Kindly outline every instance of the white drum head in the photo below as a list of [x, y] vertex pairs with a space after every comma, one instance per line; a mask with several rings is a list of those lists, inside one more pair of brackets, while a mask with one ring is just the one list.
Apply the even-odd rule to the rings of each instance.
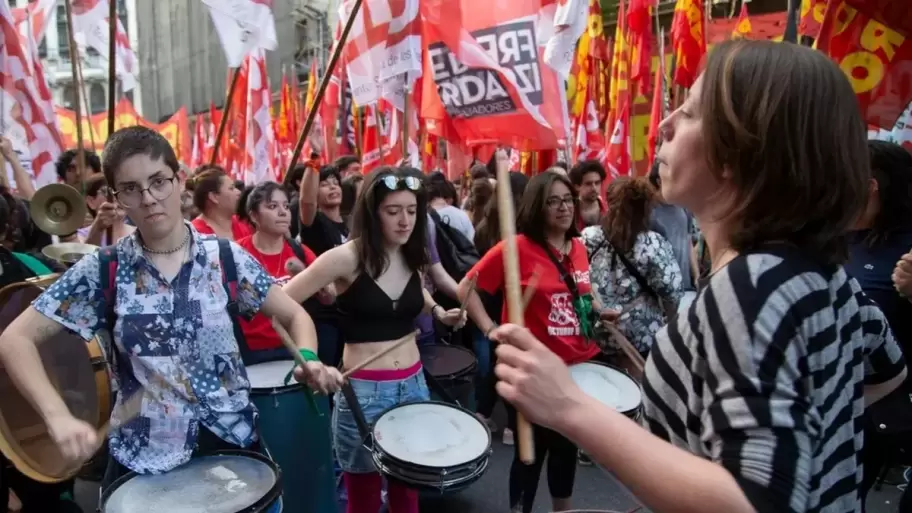
[[622, 413], [630, 412], [638, 408], [642, 402], [641, 390], [637, 382], [622, 372], [610, 367], [591, 363], [580, 363], [569, 367], [572, 378], [585, 393], [598, 400], [607, 406], [613, 408]]
[[235, 513], [251, 506], [268, 495], [277, 482], [277, 475], [270, 466], [259, 460], [237, 455], [221, 455], [193, 459], [188, 464], [164, 474], [136, 476], [124, 483], [111, 493], [103, 507], [103, 513], [166, 512], [171, 513]]
[[474, 415], [447, 405], [420, 402], [400, 406], [385, 413], [378, 418], [373, 427], [374, 443], [388, 455], [402, 461], [418, 465], [437, 468], [447, 468], [468, 463], [481, 457], [490, 449], [490, 435], [486, 427]]
[[248, 377], [252, 389], [272, 389], [295, 385], [298, 383], [292, 379], [287, 385], [284, 380], [294, 365], [294, 360], [279, 360], [248, 366], [246, 368]]

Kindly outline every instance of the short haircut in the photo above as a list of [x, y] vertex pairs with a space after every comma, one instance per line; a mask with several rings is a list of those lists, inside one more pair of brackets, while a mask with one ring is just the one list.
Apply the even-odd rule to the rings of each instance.
[[174, 151], [166, 139], [157, 131], [141, 126], [132, 126], [119, 129], [110, 135], [104, 147], [102, 163], [102, 170], [109, 185], [116, 188], [116, 174], [123, 162], [134, 156], [141, 155], [146, 155], [152, 160], [162, 160], [175, 174], [179, 172], [180, 166]]
[[593, 173], [597, 173], [601, 181], [605, 180], [607, 175], [604, 166], [596, 160], [586, 160], [576, 164], [569, 172], [568, 176], [572, 184], [577, 187], [581, 185], [586, 174]]

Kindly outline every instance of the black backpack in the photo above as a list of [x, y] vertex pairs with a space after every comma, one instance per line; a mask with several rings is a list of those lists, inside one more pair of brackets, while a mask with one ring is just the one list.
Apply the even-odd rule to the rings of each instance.
[[436, 226], [436, 245], [441, 264], [450, 276], [457, 282], [463, 279], [472, 267], [480, 260], [480, 256], [473, 243], [460, 232], [444, 222], [436, 211], [430, 208], [429, 212]]

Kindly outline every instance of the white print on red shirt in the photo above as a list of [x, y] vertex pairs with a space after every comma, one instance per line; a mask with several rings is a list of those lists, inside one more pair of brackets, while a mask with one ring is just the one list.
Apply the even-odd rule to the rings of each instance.
[[569, 293], [555, 293], [550, 296], [551, 308], [548, 318], [548, 323], [547, 330], [549, 335], [554, 336], [574, 336], [580, 334], [579, 323], [574, 310], [572, 302], [572, 295]]

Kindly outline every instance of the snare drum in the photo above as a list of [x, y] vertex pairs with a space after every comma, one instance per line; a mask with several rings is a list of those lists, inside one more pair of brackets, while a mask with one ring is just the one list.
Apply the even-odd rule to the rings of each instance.
[[[49, 378], [74, 416], [100, 429], [110, 418], [112, 403], [111, 381], [105, 356], [108, 348], [103, 345], [105, 340], [97, 336], [87, 343], [67, 330], [62, 331], [38, 346], [38, 351]], [[67, 480], [79, 472], [79, 468], [71, 468], [63, 464], [64, 459], [51, 438], [41, 417], [15, 387], [5, 370], [0, 365], [0, 451], [21, 473], [36, 481], [49, 483]], [[0, 330], [4, 329], [30, 305], [58, 275], [53, 275], [32, 279], [0, 288]]]
[[103, 492], [100, 513], [280, 513], [283, 509], [281, 496], [282, 474], [278, 466], [266, 457], [251, 451], [231, 450], [191, 459], [188, 463], [167, 473], [155, 475], [141, 475], [131, 472], [115, 481]]
[[[472, 352], [464, 348], [450, 345], [438, 344], [430, 344], [419, 346], [422, 365], [427, 371], [460, 406], [470, 407], [474, 398], [474, 377], [477, 366], [477, 360]], [[434, 397], [434, 399], [441, 400], [442, 398]]]
[[569, 366], [571, 376], [579, 387], [587, 394], [628, 417], [634, 419], [638, 419], [642, 404], [642, 393], [639, 384], [625, 372], [611, 366], [590, 362], [586, 362]]
[[262, 442], [283, 472], [283, 502], [290, 512], [306, 511], [317, 513], [328, 513], [337, 511], [331, 437], [330, 432], [328, 398], [318, 395], [314, 396], [319, 412], [313, 412], [306, 394], [311, 393], [298, 383], [285, 384], [285, 377], [294, 364], [293, 360], [284, 360], [246, 366], [248, 378], [251, 384], [251, 399], [259, 411], [259, 431]]
[[487, 469], [491, 450], [491, 435], [486, 426], [469, 411], [454, 405], [438, 402], [415, 402], [395, 406], [382, 413], [375, 421], [372, 428], [373, 447], [372, 454], [374, 465], [385, 477], [399, 481], [414, 489], [441, 493], [462, 490], [478, 480]]

